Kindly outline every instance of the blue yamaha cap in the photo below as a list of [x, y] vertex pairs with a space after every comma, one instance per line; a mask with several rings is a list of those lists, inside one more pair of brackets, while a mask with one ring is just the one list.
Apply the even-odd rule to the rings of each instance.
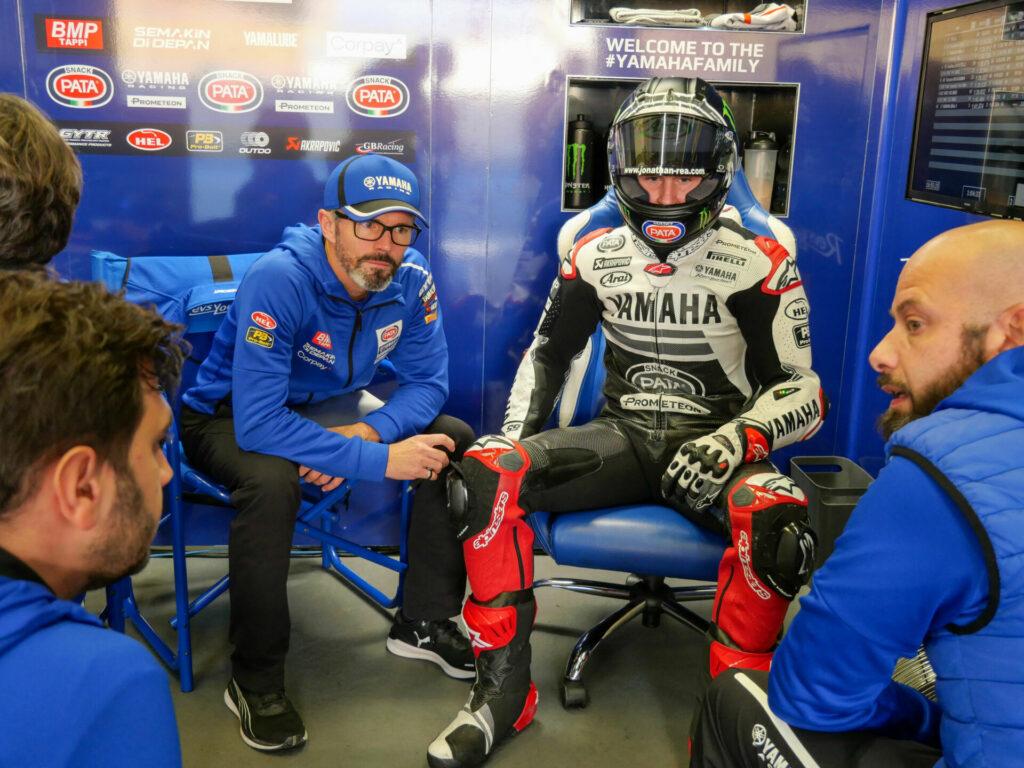
[[324, 192], [324, 208], [330, 210], [339, 209], [352, 219], [362, 221], [393, 211], [407, 211], [427, 225], [426, 219], [419, 210], [420, 196], [416, 177], [406, 166], [390, 158], [372, 153], [352, 156], [337, 166], [328, 178]]

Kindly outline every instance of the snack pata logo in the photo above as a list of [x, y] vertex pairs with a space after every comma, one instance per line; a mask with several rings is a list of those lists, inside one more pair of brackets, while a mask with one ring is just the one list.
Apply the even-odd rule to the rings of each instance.
[[399, 79], [386, 76], [365, 76], [357, 79], [351, 83], [346, 95], [346, 102], [350, 109], [357, 114], [378, 118], [391, 117], [404, 113], [409, 104], [409, 88]]
[[54, 68], [47, 76], [46, 85], [48, 94], [55, 103], [72, 108], [98, 108], [110, 102], [114, 90], [112, 77], [103, 70], [89, 65], [67, 65]]
[[214, 111], [232, 113], [249, 112], [259, 107], [263, 99], [263, 86], [257, 78], [248, 73], [235, 70], [219, 70], [206, 74], [198, 83], [198, 95], [203, 105]]

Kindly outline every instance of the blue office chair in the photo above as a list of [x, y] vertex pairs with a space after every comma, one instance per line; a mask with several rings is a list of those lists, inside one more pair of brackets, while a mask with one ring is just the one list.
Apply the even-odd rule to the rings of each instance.
[[[151, 256], [128, 259], [108, 252], [92, 252], [93, 279], [104, 283], [113, 291], [124, 291], [126, 300], [155, 307], [166, 319], [183, 324], [193, 349], [184, 367], [179, 395], [192, 383], [215, 333], [233, 299], [243, 273], [262, 253], [209, 256]], [[179, 676], [182, 692], [194, 689], [191, 648], [190, 619], [227, 589], [230, 581], [226, 575], [189, 604], [183, 502], [187, 493], [221, 506], [231, 507], [229, 491], [190, 466], [181, 449], [177, 432], [177, 416], [180, 411], [180, 396], [171, 403], [175, 419], [165, 451], [175, 476], [164, 490], [164, 515], [159, 525], [170, 524], [171, 532], [176, 611], [170, 623], [177, 635], [174, 647], [165, 642], [140, 612], [129, 576], [107, 588], [107, 605], [102, 616], [114, 630], [125, 632], [126, 620], [131, 622], [164, 663]], [[411, 499], [407, 482], [403, 484], [401, 498], [401, 537], [398, 557], [391, 557], [367, 548], [334, 533], [355, 483], [347, 481], [328, 494], [305, 484], [302, 504], [294, 530], [320, 543], [322, 567], [331, 569], [385, 610], [400, 605], [406, 561], [406, 536]], [[390, 595], [363, 578], [342, 561], [340, 551], [357, 556], [398, 574], [398, 585]]]
[[[725, 538], [700, 527], [669, 507], [652, 504], [642, 504], [555, 514], [539, 511], [526, 518], [536, 534], [537, 543], [558, 565], [631, 573], [624, 585], [576, 578], [549, 578], [536, 581], [533, 587], [550, 587], [624, 600], [626, 604], [581, 635], [569, 657], [560, 687], [562, 705], [567, 708], [584, 708], [590, 700], [582, 678], [586, 662], [605, 638], [639, 614], [645, 627], [658, 627], [662, 613], [703, 634], [710, 623], [682, 603], [714, 599], [718, 565], [729, 543]], [[589, 341], [588, 350], [574, 361], [557, 409], [559, 427], [586, 423], [596, 417], [602, 406], [604, 335], [599, 327]], [[756, 234], [775, 238], [795, 256], [795, 241], [789, 227], [759, 206], [740, 168], [735, 177], [723, 216], [732, 218]], [[582, 214], [590, 218], [582, 229], [575, 229], [569, 242], [560, 234], [559, 256], [584, 234], [602, 227], [616, 227], [622, 224], [612, 187], [603, 199]], [[682, 579], [705, 583], [683, 586], [668, 586], [665, 579]]]

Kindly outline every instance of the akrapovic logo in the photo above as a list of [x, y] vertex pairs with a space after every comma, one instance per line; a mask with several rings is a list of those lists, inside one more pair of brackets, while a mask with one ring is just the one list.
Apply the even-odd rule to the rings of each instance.
[[260, 81], [252, 75], [245, 72], [234, 70], [219, 70], [205, 75], [198, 83], [198, 95], [205, 107], [218, 112], [237, 113], [249, 112], [259, 107], [263, 99], [263, 87]]
[[409, 104], [409, 88], [399, 79], [386, 76], [363, 76], [352, 82], [346, 94], [346, 102], [350, 109], [357, 114], [378, 118], [395, 116], [404, 112]]
[[113, 95], [113, 79], [103, 70], [89, 65], [67, 65], [54, 68], [47, 76], [46, 85], [48, 94], [53, 101], [63, 106], [75, 108], [97, 108], [109, 103]]
[[659, 243], [670, 243], [675, 242], [681, 239], [685, 233], [685, 228], [681, 223], [675, 222], [645, 221], [642, 227], [644, 234], [650, 239]]
[[172, 137], [166, 132], [162, 130], [153, 128], [140, 128], [132, 131], [125, 137], [128, 144], [137, 149], [148, 151], [159, 151], [168, 148], [172, 143]]

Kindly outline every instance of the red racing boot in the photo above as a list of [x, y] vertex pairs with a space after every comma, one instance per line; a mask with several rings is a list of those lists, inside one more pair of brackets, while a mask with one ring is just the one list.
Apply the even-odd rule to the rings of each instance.
[[465, 705], [449, 725], [428, 747], [427, 761], [430, 768], [463, 768], [480, 765], [500, 743], [524, 729], [532, 720], [536, 711], [538, 696], [530, 674], [531, 650], [529, 640], [536, 612], [536, 603], [531, 589], [503, 593], [483, 605], [471, 597], [464, 604], [463, 619], [471, 639], [476, 657], [476, 681]]

